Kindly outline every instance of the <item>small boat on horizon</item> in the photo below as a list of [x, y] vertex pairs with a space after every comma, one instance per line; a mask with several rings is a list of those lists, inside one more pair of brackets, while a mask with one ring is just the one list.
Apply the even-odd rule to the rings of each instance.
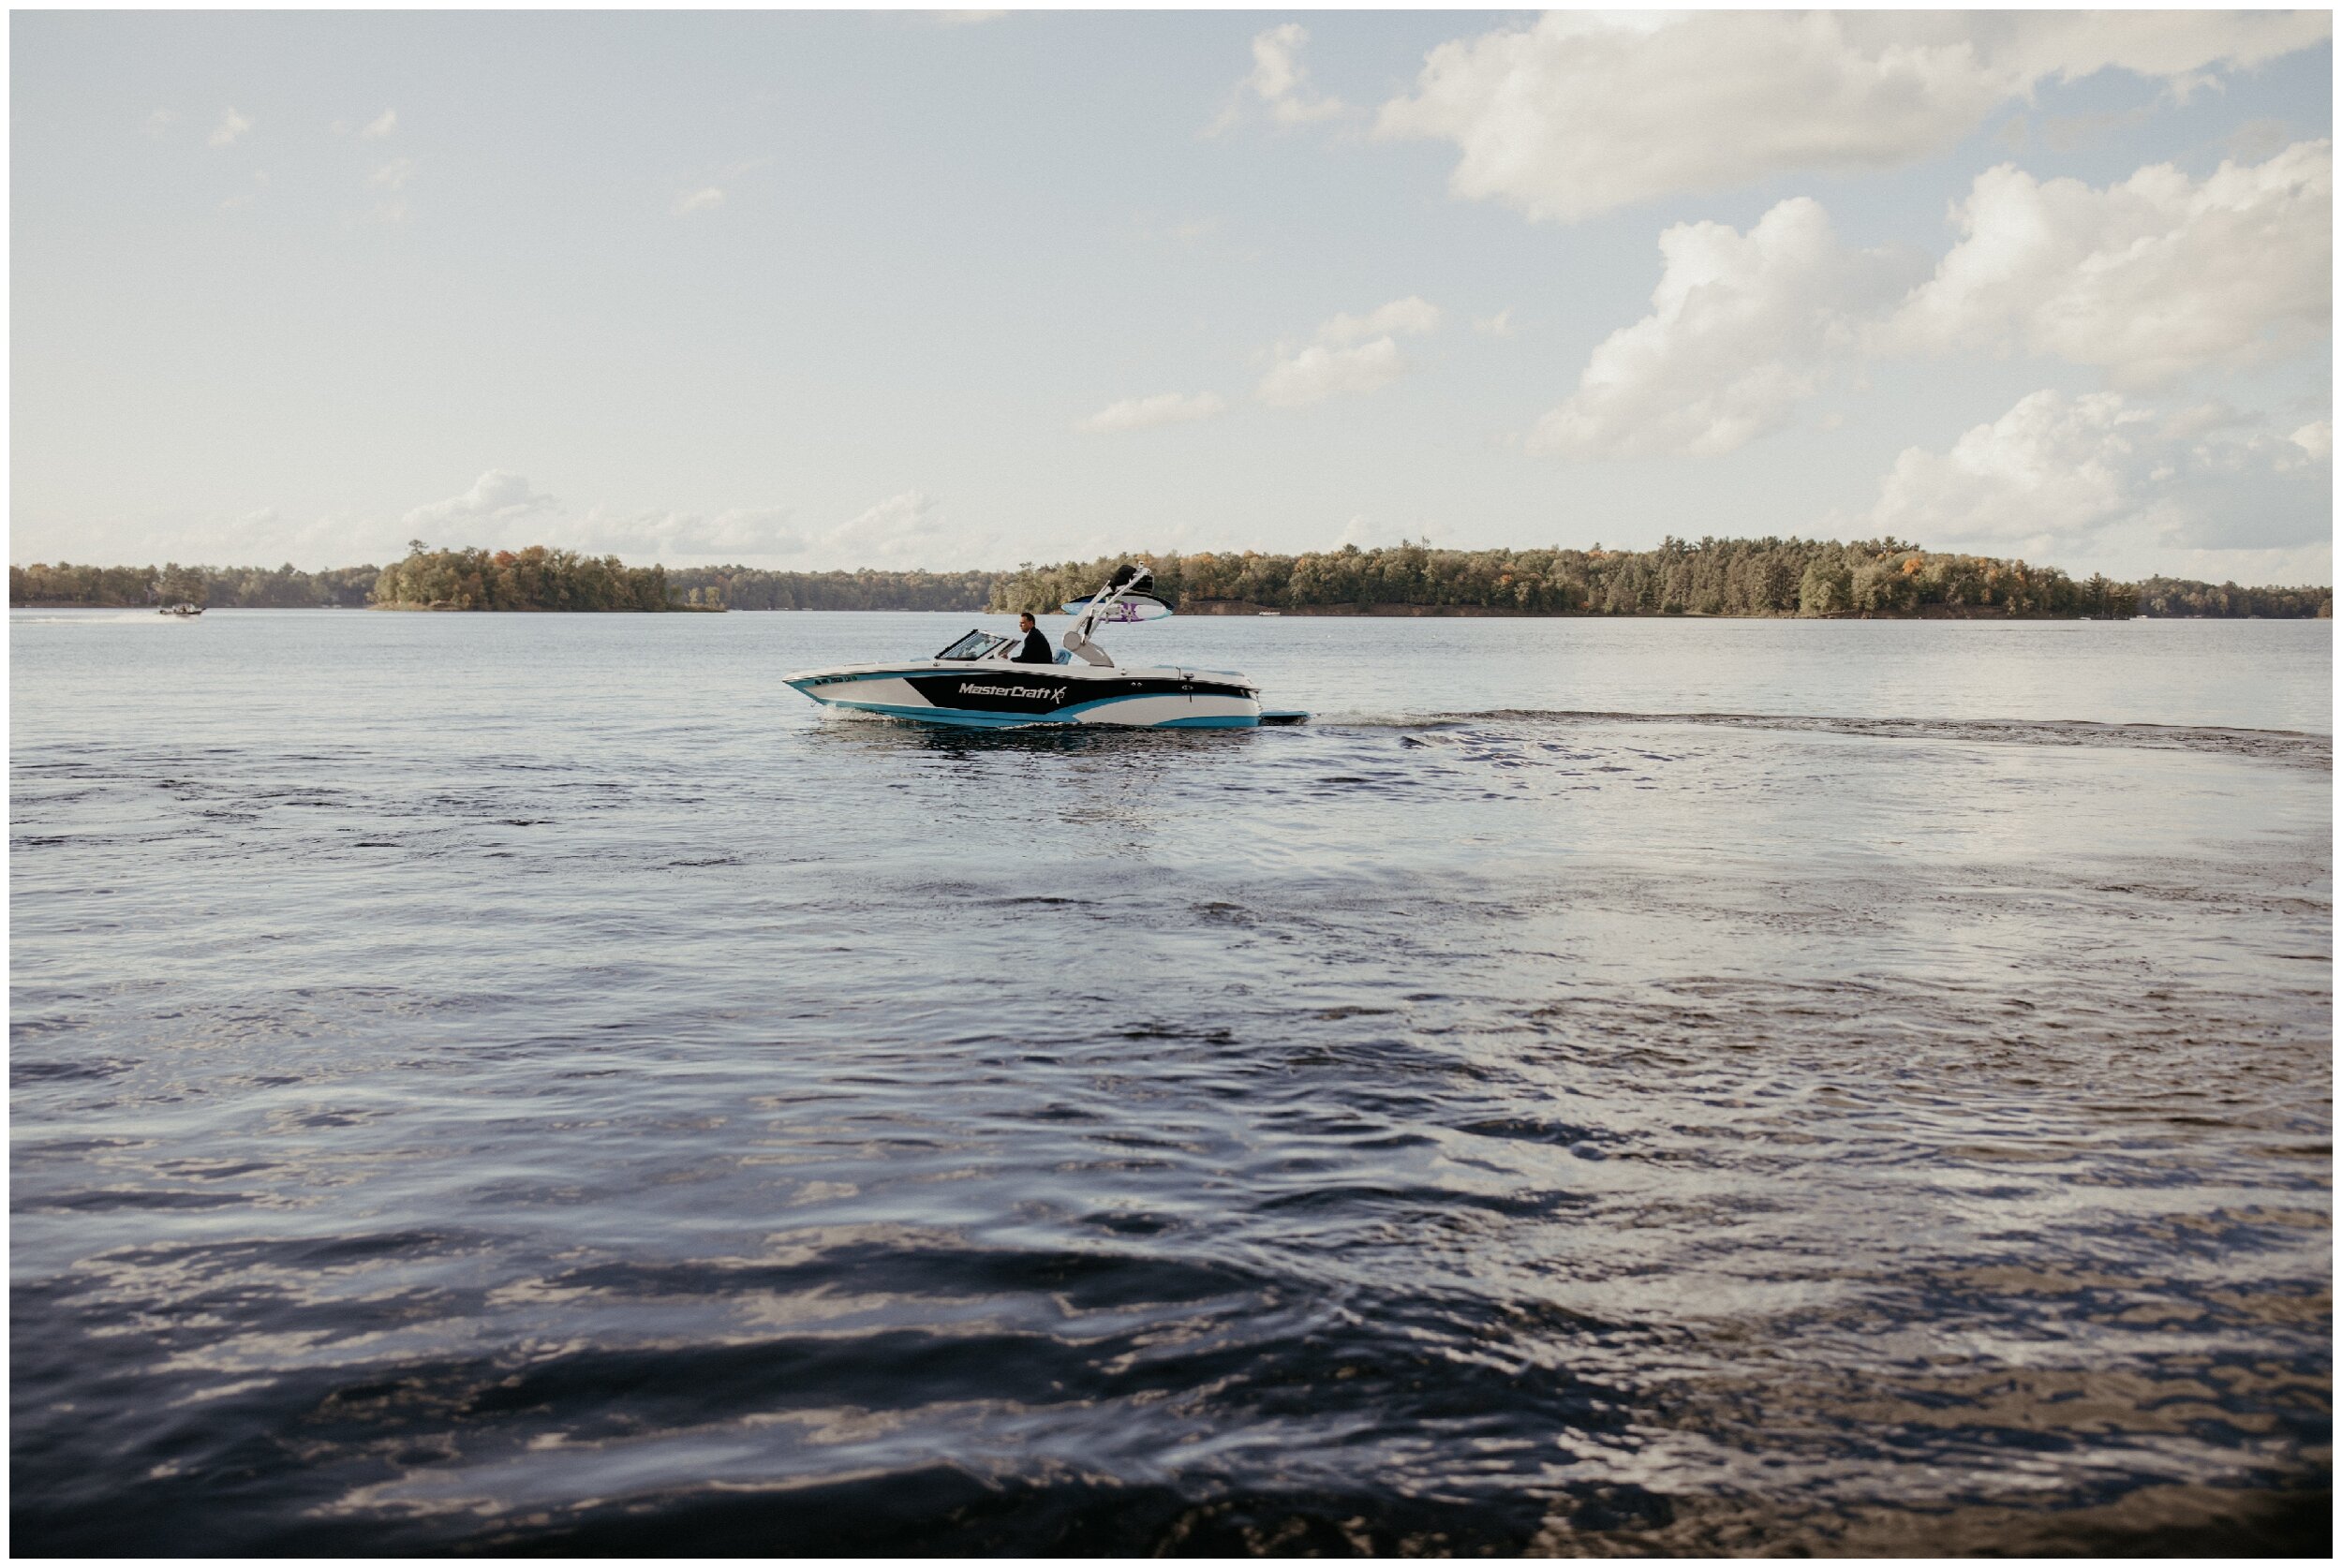
[[184, 618], [201, 615], [204, 612], [204, 607], [185, 601], [161, 606], [159, 613], [165, 615]]

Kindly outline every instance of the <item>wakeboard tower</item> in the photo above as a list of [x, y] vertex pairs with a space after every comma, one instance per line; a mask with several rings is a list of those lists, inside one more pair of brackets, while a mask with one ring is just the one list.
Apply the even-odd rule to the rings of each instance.
[[1150, 570], [1125, 563], [1099, 591], [1061, 607], [1074, 620], [1052, 664], [1014, 662], [1018, 639], [973, 629], [930, 658], [893, 663], [852, 665], [788, 674], [786, 683], [823, 705], [934, 724], [983, 728], [1043, 725], [1077, 725], [1162, 729], [1230, 729], [1300, 722], [1306, 714], [1263, 710], [1256, 684], [1241, 673], [1175, 667], [1120, 667], [1094, 638], [1099, 626], [1138, 624], [1170, 616], [1173, 608], [1153, 596]]

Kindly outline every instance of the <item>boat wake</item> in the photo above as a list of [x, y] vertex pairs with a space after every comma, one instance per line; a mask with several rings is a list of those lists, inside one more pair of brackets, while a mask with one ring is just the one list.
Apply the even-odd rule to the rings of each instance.
[[2321, 769], [2332, 768], [2333, 737], [2300, 732], [2220, 727], [2059, 720], [1885, 717], [1727, 713], [1645, 713], [1600, 710], [1498, 709], [1423, 715], [1333, 713], [1321, 718], [1321, 726], [1417, 729], [1494, 723], [1683, 725], [1836, 734], [1875, 738], [2188, 751], [2244, 756]]

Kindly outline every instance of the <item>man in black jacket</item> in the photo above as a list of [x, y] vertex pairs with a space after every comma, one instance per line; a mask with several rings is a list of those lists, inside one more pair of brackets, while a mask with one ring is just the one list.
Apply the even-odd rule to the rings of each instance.
[[1019, 616], [1019, 629], [1023, 635], [1023, 645], [1012, 658], [1013, 662], [1049, 664], [1054, 662], [1054, 656], [1047, 640], [1037, 629], [1033, 615], [1028, 612]]

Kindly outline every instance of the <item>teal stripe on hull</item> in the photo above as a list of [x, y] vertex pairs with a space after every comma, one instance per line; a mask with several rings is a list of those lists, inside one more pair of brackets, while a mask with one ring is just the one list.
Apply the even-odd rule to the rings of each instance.
[[[1025, 727], [1075, 723], [1072, 715], [1119, 702], [1154, 700], [1149, 696], [1111, 699], [1062, 710], [1051, 715], [983, 714], [975, 711], [821, 700], [824, 705], [947, 726], [985, 729]], [[1133, 728], [1223, 729], [1256, 727], [1256, 718], [1232, 716], [1208, 716], [1175, 719]]]

